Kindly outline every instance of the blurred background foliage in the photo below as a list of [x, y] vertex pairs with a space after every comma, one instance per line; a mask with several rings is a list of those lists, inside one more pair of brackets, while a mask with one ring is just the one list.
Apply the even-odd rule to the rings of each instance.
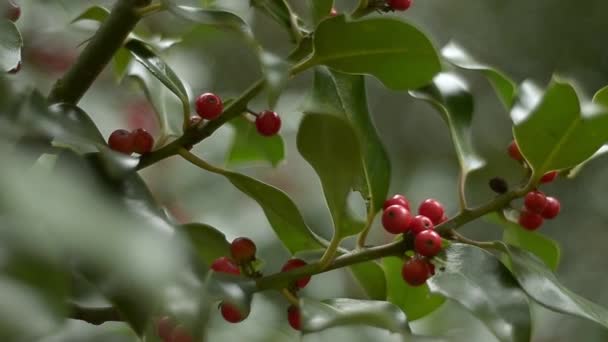
[[[608, 83], [607, 2], [602, 0], [569, 1], [563, 0], [463, 0], [458, 2], [441, 0], [415, 0], [414, 7], [400, 17], [415, 24], [430, 36], [438, 49], [451, 40], [457, 41], [480, 61], [497, 67], [519, 82], [529, 78], [545, 85], [553, 73], [575, 80], [581, 93], [591, 94]], [[369, 101], [376, 125], [393, 163], [391, 192], [404, 192], [415, 204], [430, 196], [445, 203], [450, 214], [455, 213], [457, 206], [456, 184], [458, 167], [447, 128], [431, 107], [410, 97], [407, 93], [385, 90], [377, 80], [368, 79]], [[267, 270], [276, 270], [289, 255], [276, 238], [258, 205], [218, 176], [206, 173], [174, 157], [141, 172], [156, 198], [180, 221], [208, 223], [222, 230], [229, 240], [244, 235], [255, 240]], [[591, 300], [607, 306], [608, 262], [604, 250], [608, 237], [607, 222], [608, 159], [601, 158], [591, 164], [574, 180], [561, 179], [545, 189], [562, 200], [563, 215], [545, 225], [543, 232], [558, 241], [562, 247], [562, 260], [557, 272], [565, 285]], [[9, 84], [17, 90], [34, 86], [44, 94], [78, 55], [79, 47], [93, 32], [87, 25], [69, 25], [70, 21], [91, 5], [111, 5], [113, 1], [51, 0], [20, 0], [24, 15], [18, 23], [25, 40], [23, 69], [19, 74], [8, 76]], [[211, 90], [226, 98], [237, 95], [259, 76], [259, 65], [253, 52], [235, 35], [212, 29], [199, 29], [185, 36], [184, 41], [167, 51], [168, 64], [191, 86], [193, 95]], [[325, 204], [319, 180], [295, 149], [296, 128], [302, 115], [299, 107], [307, 94], [311, 79], [308, 73], [290, 82], [276, 108], [285, 122], [282, 131], [287, 150], [287, 159], [276, 168], [266, 164], [237, 164], [228, 166], [256, 177], [286, 191], [300, 208], [310, 226], [320, 235], [330, 237], [331, 220]], [[511, 138], [511, 121], [487, 81], [477, 74], [464, 72], [475, 96], [474, 141], [479, 152], [489, 162], [485, 168], [474, 173], [469, 180], [468, 194], [472, 203], [480, 203], [494, 196], [486, 183], [492, 176], [501, 176], [513, 183], [523, 176], [520, 167], [506, 156], [505, 149]], [[118, 85], [109, 67], [79, 105], [92, 116], [105, 137], [116, 128], [145, 127], [154, 132], [158, 126], [143, 93], [128, 79]], [[231, 341], [246, 338], [250, 341], [290, 341], [298, 338], [285, 321], [286, 303], [276, 293], [269, 292], [255, 297], [250, 318], [238, 325], [227, 325], [215, 311], [211, 315], [209, 341]], [[608, 333], [598, 325], [575, 318], [557, 315], [534, 305], [534, 341], [607, 341]], [[456, 304], [447, 302], [438, 311], [412, 324], [414, 331], [421, 333], [448, 331], [462, 341], [494, 341], [494, 337], [474, 318]], [[247, 0], [184, 0], [183, 4], [214, 5], [239, 13], [253, 28], [256, 36], [266, 50], [284, 58], [292, 47], [285, 31], [269, 18], [249, 8]], [[135, 339], [122, 324], [108, 324], [98, 327], [79, 322], [68, 322], [54, 335], [41, 341], [129, 341]], [[363, 293], [347, 272], [339, 270], [316, 276], [303, 295], [320, 299], [336, 297], [362, 297]], [[380, 330], [348, 327], [307, 336], [304, 341], [364, 341], [397, 339]], [[193, 150], [219, 166], [224, 164], [234, 133], [228, 125]], [[139, 29], [169, 37], [189, 31], [190, 27], [168, 14], [159, 14], [145, 20]], [[144, 249], [151, 254], [140, 256], [138, 266], [169, 267], [181, 257], [178, 248], [167, 254], [150, 239]], [[499, 227], [480, 220], [462, 229], [467, 234], [481, 239], [501, 236]], [[307, 0], [291, 0], [292, 7], [307, 20]], [[48, 194], [23, 204], [32, 210], [54, 198]], [[380, 229], [373, 229], [370, 243], [387, 242], [390, 238]], [[348, 11], [356, 5], [354, 0], [336, 0], [338, 12]], [[181, 117], [177, 101], [169, 111], [177, 126]], [[250, 106], [255, 110], [266, 110], [264, 96]], [[11, 283], [0, 283], [0, 298], [11, 289]], [[134, 265], [125, 265], [124, 273], [138, 268]], [[113, 246], [113, 240], [107, 238], [103, 243]], [[44, 159], [36, 164], [44, 170]]]

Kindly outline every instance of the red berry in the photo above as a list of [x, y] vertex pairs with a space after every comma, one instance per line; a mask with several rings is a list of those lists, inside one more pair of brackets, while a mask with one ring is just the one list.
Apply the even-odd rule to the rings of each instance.
[[422, 232], [426, 230], [432, 230], [434, 229], [434, 225], [432, 221], [427, 217], [422, 215], [418, 215], [413, 218], [411, 223], [409, 227], [409, 229], [414, 236], [415, 236]]
[[400, 205], [392, 205], [384, 210], [382, 217], [382, 223], [385, 229], [389, 232], [393, 234], [405, 233], [408, 229], [412, 219], [411, 215], [408, 209]]
[[21, 7], [11, 1], [8, 1], [8, 3], [5, 7], [5, 18], [13, 22], [15, 22], [20, 18], [21, 14]]
[[189, 120], [189, 125], [190, 127], [198, 125], [201, 122], [202, 118], [198, 116], [191, 116]]
[[524, 159], [516, 142], [513, 140], [509, 145], [507, 150], [510, 157], [515, 160], [518, 161], [523, 161], [523, 159]]
[[108, 145], [112, 150], [126, 154], [130, 154], [134, 152], [134, 142], [132, 134], [126, 130], [118, 129], [113, 132], [108, 139]]
[[409, 285], [414, 286], [419, 286], [425, 283], [430, 276], [430, 269], [426, 260], [419, 258], [412, 258], [406, 262], [403, 266], [402, 271], [402, 277]]
[[215, 119], [221, 115], [223, 110], [223, 104], [220, 98], [216, 95], [212, 93], [204, 93], [197, 98], [196, 103], [196, 111], [200, 117], [204, 119], [211, 120]]
[[333, 7], [332, 7], [330, 11], [330, 16], [333, 17], [337, 16], [338, 14], [337, 10]]
[[184, 328], [180, 326], [180, 327], [175, 328], [175, 329], [169, 339], [165, 340], [168, 342], [192, 342], [194, 341], [192, 335]]
[[526, 209], [532, 212], [537, 213], [541, 213], [545, 208], [547, 204], [546, 196], [542, 192], [538, 191], [533, 191], [528, 193], [525, 197], [524, 202]]
[[557, 178], [558, 174], [558, 172], [556, 171], [551, 171], [546, 173], [541, 177], [540, 182], [541, 183], [548, 183], [552, 182]]
[[133, 141], [133, 151], [140, 154], [143, 154], [151, 152], [154, 144], [154, 139], [151, 134], [144, 129], [140, 128], [135, 130], [131, 133]]
[[441, 238], [439, 234], [432, 230], [425, 230], [416, 235], [414, 243], [415, 251], [420, 255], [428, 257], [432, 257], [436, 255], [440, 252], [441, 248], [442, 242]]
[[254, 242], [246, 237], [240, 237], [232, 241], [230, 248], [231, 253], [232, 257], [236, 262], [237, 264], [241, 264], [249, 262], [255, 259], [256, 250], [256, 246]]
[[546, 219], [552, 219], [556, 217], [559, 213], [561, 208], [560, 201], [553, 197], [546, 197], [547, 203], [547, 204], [544, 210], [542, 211], [541, 216]]
[[264, 136], [272, 136], [278, 133], [280, 129], [281, 125], [281, 120], [277, 113], [272, 111], [264, 111], [257, 116], [255, 122], [258, 133]]
[[293, 305], [291, 305], [288, 309], [287, 314], [288, 312], [288, 321], [291, 327], [296, 330], [301, 330], [301, 314], [299, 308]]
[[412, 4], [412, 0], [387, 0], [388, 4], [391, 9], [398, 11], [404, 11], [410, 8]]
[[234, 306], [228, 303], [223, 303], [223, 301], [220, 305], [220, 310], [222, 315], [225, 320], [231, 323], [236, 323], [240, 322], [245, 318], [240, 312], [237, 307]]
[[523, 210], [520, 214], [519, 220], [519, 224], [524, 228], [528, 230], [535, 230], [539, 228], [542, 224], [543, 222], [543, 217], [540, 215], [536, 213], [525, 210]]
[[432, 199], [428, 199], [421, 203], [418, 209], [418, 213], [429, 218], [435, 225], [439, 224], [444, 216], [444, 209], [441, 203], [436, 200]]
[[229, 258], [225, 257], [221, 257], [214, 260], [210, 268], [217, 272], [233, 274], [236, 275], [240, 275], [240, 271], [237, 265], [234, 264]]
[[[304, 261], [300, 259], [291, 259], [286, 262], [286, 264], [282, 267], [281, 271], [283, 272], [287, 272], [296, 268], [298, 268], [306, 265], [308, 264]], [[307, 286], [311, 279], [311, 276], [306, 276], [297, 280], [296, 279], [295, 285], [300, 289], [301, 289]]]
[[174, 324], [168, 316], [166, 316], [161, 318], [156, 321], [156, 330], [157, 334], [161, 339], [165, 340], [169, 340], [175, 328]]
[[396, 205], [400, 205], [404, 207], [409, 210], [410, 210], [410, 204], [406, 197], [400, 194], [397, 194], [392, 197], [391, 198], [386, 200], [383, 205], [383, 209], [386, 210], [389, 206]]

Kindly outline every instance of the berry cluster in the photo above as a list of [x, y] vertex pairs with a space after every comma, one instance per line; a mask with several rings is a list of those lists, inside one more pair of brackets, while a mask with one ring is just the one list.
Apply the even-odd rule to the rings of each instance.
[[[190, 126], [198, 125], [202, 119], [211, 120], [217, 119], [223, 113], [223, 103], [218, 95], [211, 93], [204, 93], [197, 98], [195, 103], [196, 111], [199, 117], [192, 117], [190, 120]], [[281, 120], [278, 114], [272, 111], [267, 110], [260, 113], [252, 113], [256, 118], [255, 123], [258, 133], [264, 136], [273, 136], [279, 132], [281, 125]]]
[[[559, 200], [553, 197], [547, 196], [539, 190], [535, 190], [526, 194], [524, 201], [524, 207], [520, 212], [518, 222], [524, 229], [533, 231], [541, 227], [545, 219], [553, 219], [559, 214], [561, 207]], [[508, 153], [511, 158], [525, 165], [525, 161], [518, 146], [515, 141], [512, 141], [507, 148]], [[558, 171], [550, 171], [543, 175], [540, 180], [541, 184], [553, 182], [558, 176]]]
[[[212, 262], [211, 267], [212, 271], [230, 274], [238, 276], [243, 275], [256, 278], [263, 275], [253, 268], [253, 263], [256, 259], [257, 247], [253, 241], [244, 237], [240, 237], [232, 241], [230, 248], [230, 257], [225, 256], [218, 258]], [[232, 323], [237, 323], [242, 321], [247, 318], [232, 304], [223, 301], [219, 306], [221, 314], [226, 321]], [[288, 308], [287, 314], [289, 323], [295, 330], [300, 330], [300, 311], [297, 306], [293, 305]], [[307, 265], [305, 261], [296, 258], [292, 258], [285, 263], [281, 269], [281, 272], [288, 272]], [[305, 276], [294, 281], [288, 288], [291, 293], [296, 293], [301, 289], [305, 288], [311, 280], [311, 276]]]
[[[108, 140], [108, 144], [111, 149], [129, 155], [133, 153], [145, 154], [151, 152], [154, 145], [154, 139], [150, 133], [143, 128], [139, 128], [132, 131], [132, 132], [122, 129], [115, 130], [110, 136]], [[195, 105], [198, 116], [191, 117], [189, 121], [189, 127], [197, 126], [203, 119], [210, 120], [217, 119], [223, 113], [223, 103], [220, 97], [212, 93], [203, 93], [197, 99]], [[277, 113], [272, 111], [267, 110], [260, 113], [252, 113], [256, 118], [255, 123], [258, 133], [264, 136], [273, 136], [279, 132], [281, 125], [281, 119]]]
[[108, 138], [108, 145], [112, 150], [129, 155], [133, 153], [143, 154], [151, 152], [154, 145], [154, 139], [151, 134], [141, 127], [130, 132], [126, 130], [122, 129], [115, 130]]
[[439, 234], [433, 230], [435, 226], [447, 220], [443, 206], [436, 200], [432, 199], [428, 199], [422, 202], [418, 209], [418, 215], [412, 217], [410, 210], [410, 204], [405, 196], [398, 194], [385, 201], [383, 208], [382, 223], [384, 227], [389, 233], [396, 234], [407, 234], [413, 237], [415, 256], [407, 261], [402, 268], [402, 276], [405, 281], [412, 286], [419, 286], [425, 283], [428, 278], [434, 275], [434, 266], [429, 260], [441, 252], [442, 240]]
[[556, 198], [547, 196], [543, 193], [537, 190], [528, 193], [525, 197], [524, 204], [525, 208], [521, 210], [518, 222], [524, 228], [528, 230], [536, 230], [542, 225], [545, 219], [553, 219], [559, 214], [561, 207], [560, 203]]

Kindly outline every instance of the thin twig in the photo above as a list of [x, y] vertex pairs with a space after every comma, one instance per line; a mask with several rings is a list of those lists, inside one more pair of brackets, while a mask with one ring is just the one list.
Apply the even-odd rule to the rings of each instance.
[[77, 104], [113, 57], [118, 50], [122, 47], [125, 40], [141, 18], [137, 13], [137, 9], [149, 5], [150, 0], [118, 0], [112, 10], [109, 16], [102, 24], [85, 48], [76, 61], [63, 77], [56, 82], [49, 95], [49, 102], [54, 103], [65, 102], [63, 103]]
[[485, 249], [500, 249], [500, 248], [496, 241], [478, 241], [467, 238], [464, 236], [458, 233], [454, 230], [452, 229], [449, 233], [451, 238], [455, 241], [471, 245]]

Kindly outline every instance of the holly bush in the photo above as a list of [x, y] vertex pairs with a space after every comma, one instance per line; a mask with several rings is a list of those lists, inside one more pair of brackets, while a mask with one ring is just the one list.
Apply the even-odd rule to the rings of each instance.
[[[595, 328], [608, 329], [608, 310], [568, 289], [555, 273], [561, 260], [558, 243], [537, 230], [551, 221], [584, 230], [585, 217], [560, 223], [561, 199], [547, 194], [575, 179], [585, 165], [608, 151], [608, 87], [586, 96], [569, 78], [554, 76], [549, 82], [517, 81], [475, 58], [454, 39], [441, 47], [399, 13], [418, 5], [410, 0], [308, 1], [264, 0], [239, 1], [117, 0], [94, 5], [61, 1], [63, 17], [47, 1], [22, 7], [10, 1], [3, 4], [0, 26], [0, 90], [1, 167], [0, 292], [0, 338], [4, 341], [54, 340], [191, 341], [248, 339], [261, 341], [318, 338], [331, 331], [355, 331], [350, 340], [451, 341], [464, 340], [532, 341], [534, 314], [541, 308], [593, 322]], [[425, 194], [407, 195], [399, 162], [374, 120], [394, 121], [383, 114], [370, 115], [374, 93], [407, 96], [440, 116], [431, 129], [446, 132], [453, 147], [446, 169], [457, 181], [447, 191], [435, 173], [424, 173]], [[472, 135], [475, 93], [470, 80], [477, 80], [513, 125], [494, 124], [490, 135], [510, 136], [491, 158], [477, 151], [480, 144]], [[443, 143], [414, 123], [395, 141], [428, 151]], [[487, 334], [481, 339], [471, 328], [443, 326], [440, 312], [452, 304], [454, 315], [470, 315]], [[69, 25], [70, 37], [35, 36], [48, 20]], [[483, 226], [482, 240], [458, 230], [470, 224]], [[483, 188], [467, 180], [484, 174]], [[491, 166], [511, 158], [508, 168]], [[302, 201], [302, 192], [314, 200]], [[435, 328], [422, 328], [422, 320]], [[573, 233], [565, 243], [575, 243]]]

